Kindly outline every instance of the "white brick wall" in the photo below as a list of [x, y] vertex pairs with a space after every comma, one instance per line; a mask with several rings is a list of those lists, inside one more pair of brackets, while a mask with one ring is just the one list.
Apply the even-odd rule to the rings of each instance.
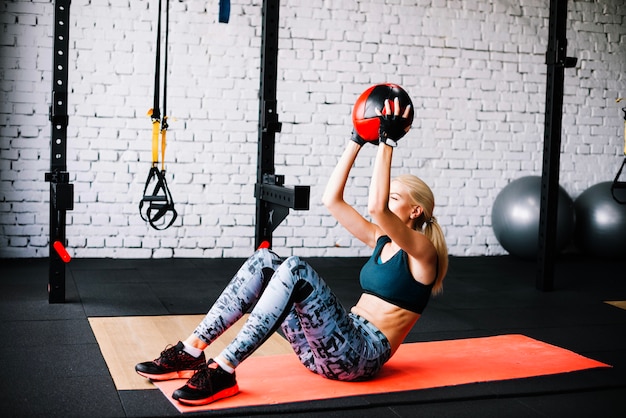
[[[365, 256], [369, 251], [343, 231], [319, 204], [325, 182], [349, 135], [351, 106], [360, 92], [373, 83], [387, 81], [402, 84], [412, 96], [417, 111], [413, 129], [396, 150], [393, 172], [411, 171], [429, 182], [437, 195], [436, 215], [445, 229], [451, 255], [487, 255], [504, 253], [491, 231], [491, 206], [499, 191], [512, 180], [525, 175], [541, 175], [545, 92], [548, 0], [382, 0], [354, 1], [290, 0], [281, 2], [278, 102], [283, 131], [277, 135], [276, 167], [289, 184], [311, 185], [311, 210], [291, 213], [274, 234], [274, 245], [284, 255], [295, 253], [306, 256]], [[244, 257], [252, 251], [255, 219], [254, 185], [256, 169], [261, 0], [233, 0], [230, 24], [217, 24], [217, 1], [172, 1], [168, 109], [172, 120], [168, 134], [167, 175], [180, 217], [172, 228], [158, 233], [141, 220], [137, 209], [150, 162], [151, 124], [146, 112], [152, 105], [157, 0], [73, 0], [71, 5], [68, 170], [75, 189], [75, 209], [67, 214], [69, 250], [76, 257]], [[51, 93], [52, 1], [5, 1], [0, 4], [0, 257], [45, 257], [48, 253], [48, 189], [43, 174], [49, 170], [49, 106]], [[580, 59], [576, 68], [566, 70], [560, 183], [574, 198], [594, 183], [611, 180], [622, 159], [622, 117], [615, 99], [626, 95], [626, 9], [623, 0], [569, 1], [568, 55]], [[357, 162], [347, 198], [364, 212], [374, 147], [366, 148]]]

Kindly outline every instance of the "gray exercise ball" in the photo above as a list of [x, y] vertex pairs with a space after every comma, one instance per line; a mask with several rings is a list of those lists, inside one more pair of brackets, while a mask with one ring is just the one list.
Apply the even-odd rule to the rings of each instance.
[[[603, 182], [590, 187], [581, 194], [575, 201], [575, 208], [577, 219], [575, 238], [576, 247], [583, 253], [594, 256], [626, 259], [626, 204], [620, 204], [614, 199], [610, 189], [612, 182]], [[626, 190], [619, 190], [614, 191], [620, 201], [626, 200]]]
[[[491, 220], [494, 233], [499, 243], [513, 256], [526, 259], [536, 258], [539, 247], [539, 225], [541, 201], [541, 177], [535, 176], [528, 176], [514, 180], [502, 189], [494, 201]], [[575, 213], [573, 201], [563, 188], [559, 186], [556, 237], [556, 250], [560, 253], [571, 241], [574, 233], [575, 223]]]

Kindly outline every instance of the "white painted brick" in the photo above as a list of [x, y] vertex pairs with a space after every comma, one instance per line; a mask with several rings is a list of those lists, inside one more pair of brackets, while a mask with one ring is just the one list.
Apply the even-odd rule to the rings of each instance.
[[[326, 180], [349, 134], [351, 104], [366, 86], [384, 80], [400, 82], [410, 91], [417, 111], [411, 134], [398, 148], [392, 170], [414, 172], [430, 182], [437, 196], [439, 219], [446, 231], [451, 254], [488, 255], [504, 253], [491, 231], [489, 214], [494, 199], [509, 180], [541, 171], [546, 71], [545, 58], [548, 11], [545, 2], [523, 0], [519, 2], [422, 0], [411, 2], [374, 0], [358, 3], [345, 0], [336, 2], [300, 1], [282, 5], [277, 95], [283, 132], [277, 136], [276, 170], [286, 176], [286, 184], [311, 184], [311, 210], [292, 212], [274, 234], [274, 245], [281, 253], [314, 256], [366, 256], [369, 250], [349, 237], [318, 203]], [[173, 3], [168, 106], [173, 119], [168, 134], [167, 175], [181, 218], [168, 231], [156, 232], [140, 219], [137, 207], [149, 165], [151, 124], [145, 113], [152, 104], [154, 60], [155, 7], [144, 0], [129, 2], [92, 2], [76, 0], [72, 4], [68, 152], [68, 170], [75, 187], [75, 211], [69, 212], [68, 239], [79, 257], [246, 257], [252, 249], [255, 218], [256, 147], [258, 108], [260, 3], [248, 1], [234, 5], [229, 25], [217, 24], [216, 12], [198, 0]], [[7, 235], [0, 238], [0, 256], [46, 257], [48, 185], [41, 179], [49, 169], [49, 122], [52, 3], [19, 1], [8, 3], [2, 17], [0, 103], [0, 216], [0, 224]], [[610, 180], [619, 160], [622, 119], [614, 98], [626, 95], [624, 50], [618, 46], [623, 34], [624, 10], [613, 0], [601, 5], [591, 2], [569, 2], [568, 54], [579, 57], [578, 67], [566, 70], [561, 182], [576, 196], [596, 182]], [[374, 149], [362, 151], [348, 186], [349, 199], [364, 213]]]

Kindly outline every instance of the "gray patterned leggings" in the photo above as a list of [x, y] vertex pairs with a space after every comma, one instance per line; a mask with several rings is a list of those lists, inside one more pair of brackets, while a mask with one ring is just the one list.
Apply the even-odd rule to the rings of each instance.
[[293, 256], [283, 261], [269, 249], [259, 249], [247, 260], [230, 282], [193, 333], [209, 345], [239, 319], [256, 303], [243, 327], [232, 342], [220, 354], [236, 367], [249, 356], [275, 331], [280, 327], [303, 365], [311, 371], [330, 379], [350, 381], [368, 379], [377, 374], [385, 362], [390, 358], [391, 348], [384, 334], [362, 317], [347, 312], [326, 284], [309, 265], [298, 257]]

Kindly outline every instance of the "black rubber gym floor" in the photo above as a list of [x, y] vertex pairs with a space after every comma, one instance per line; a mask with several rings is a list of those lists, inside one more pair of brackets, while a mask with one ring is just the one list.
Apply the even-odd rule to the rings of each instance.
[[[626, 301], [626, 261], [586, 259], [575, 254], [559, 258], [555, 268], [555, 291], [541, 292], [535, 288], [536, 263], [508, 257], [452, 257], [443, 295], [433, 299], [415, 328], [408, 337], [407, 342], [429, 341], [511, 334], [523, 334], [614, 366], [564, 374], [379, 395], [363, 396], [204, 413], [211, 416], [394, 417], [626, 417], [626, 311], [604, 301]], [[158, 390], [117, 391], [87, 319], [96, 316], [195, 314], [204, 313], [243, 260], [239, 259], [180, 259], [150, 260], [74, 259], [67, 265], [66, 304], [48, 304], [48, 259], [1, 259], [0, 264], [0, 333], [2, 340], [0, 351], [0, 412], [2, 416], [119, 417], [174, 416], [181, 415]], [[309, 258], [310, 262], [349, 308], [358, 296], [358, 273], [364, 258]]]

